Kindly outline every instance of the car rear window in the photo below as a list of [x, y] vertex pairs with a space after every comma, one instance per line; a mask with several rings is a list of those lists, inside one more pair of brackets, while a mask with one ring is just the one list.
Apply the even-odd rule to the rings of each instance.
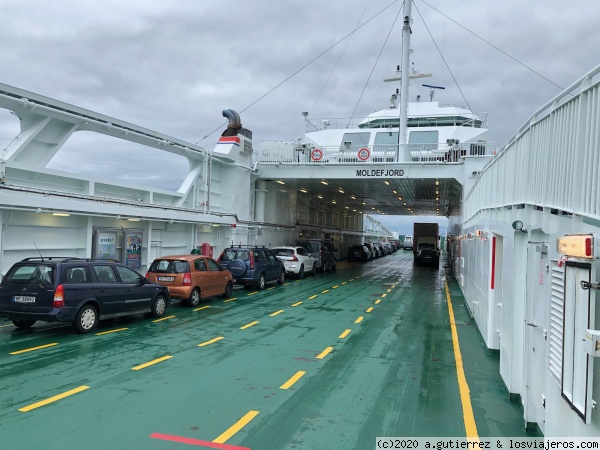
[[149, 271], [156, 273], [184, 273], [189, 272], [189, 265], [187, 261], [177, 261], [160, 259], [154, 261], [151, 266]]
[[51, 266], [43, 264], [25, 264], [13, 267], [6, 276], [3, 281], [10, 283], [21, 283], [26, 284], [31, 283], [45, 285], [53, 285], [54, 281], [54, 266]]
[[320, 243], [317, 241], [297, 241], [297, 245], [302, 247], [306, 249], [309, 253], [313, 253], [321, 251], [320, 250]]
[[293, 256], [294, 254], [294, 250], [292, 249], [285, 249], [279, 248], [275, 248], [271, 251], [277, 256]]
[[233, 249], [229, 248], [231, 249], [226, 249], [220, 259], [222, 261], [230, 261], [238, 259], [245, 261], [249, 260], [249, 250], [245, 249]]

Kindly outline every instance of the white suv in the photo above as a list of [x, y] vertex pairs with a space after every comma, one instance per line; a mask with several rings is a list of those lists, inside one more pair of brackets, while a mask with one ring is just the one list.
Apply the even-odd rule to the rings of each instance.
[[403, 249], [412, 249], [413, 247], [413, 240], [412, 236], [408, 235], [406, 236], [405, 236], [403, 244]]
[[294, 247], [292, 246], [286, 246], [284, 247], [280, 247], [272, 248], [271, 250], [275, 255], [279, 259], [283, 262], [286, 270], [286, 274], [293, 274], [302, 279], [304, 278], [306, 272], [310, 272], [314, 275], [316, 274], [317, 266], [317, 260], [310, 255], [303, 247], [298, 246]]

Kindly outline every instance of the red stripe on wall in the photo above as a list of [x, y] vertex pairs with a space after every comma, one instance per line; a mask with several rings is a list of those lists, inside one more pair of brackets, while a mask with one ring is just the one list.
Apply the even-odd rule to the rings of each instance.
[[491, 280], [491, 289], [495, 289], [495, 275], [496, 255], [496, 237], [492, 237], [492, 259]]

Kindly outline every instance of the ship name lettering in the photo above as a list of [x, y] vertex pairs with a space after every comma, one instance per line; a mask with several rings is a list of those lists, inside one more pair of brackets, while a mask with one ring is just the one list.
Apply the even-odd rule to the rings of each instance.
[[400, 177], [404, 176], [404, 169], [356, 169], [356, 177], [380, 177], [384, 176], [389, 177]]

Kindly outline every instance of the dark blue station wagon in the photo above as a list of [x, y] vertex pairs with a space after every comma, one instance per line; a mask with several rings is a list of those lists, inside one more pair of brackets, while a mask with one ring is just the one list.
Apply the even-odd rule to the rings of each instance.
[[98, 320], [138, 313], [149, 312], [156, 317], [163, 316], [171, 301], [167, 287], [153, 283], [135, 271], [116, 261], [74, 258], [51, 258], [27, 258], [13, 265], [0, 284], [0, 317], [8, 317], [18, 328], [29, 328], [37, 321], [60, 322], [70, 322], [78, 333], [86, 333], [97, 327]]

